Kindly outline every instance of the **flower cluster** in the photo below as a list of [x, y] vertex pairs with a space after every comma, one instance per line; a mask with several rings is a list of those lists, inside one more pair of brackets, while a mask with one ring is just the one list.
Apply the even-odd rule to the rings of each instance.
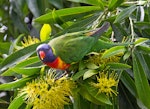
[[22, 89], [21, 88], [20, 94], [23, 95], [24, 95], [24, 99], [26, 100], [27, 104], [29, 104], [33, 105], [33, 109], [63, 109], [64, 107], [64, 105], [66, 105], [70, 104], [70, 100], [69, 96], [72, 96], [72, 90], [75, 86], [75, 84], [72, 80], [68, 79], [65, 77], [59, 78], [61, 79], [55, 80], [55, 78], [54, 71], [49, 72], [46, 76], [38, 78], [30, 83], [26, 83], [28, 84]]
[[108, 63], [115, 62], [119, 62], [120, 60], [120, 56], [121, 58], [122, 54], [117, 54], [119, 55], [112, 56], [108, 58], [104, 58], [104, 59], [101, 58], [103, 54], [103, 52], [99, 52], [101, 53], [97, 53], [89, 56], [88, 62], [91, 62], [98, 66], [105, 65]]
[[118, 91], [117, 93], [116, 89], [118, 85], [118, 76], [114, 71], [109, 74], [107, 71], [105, 74], [104, 70], [103, 72], [99, 73], [99, 76], [97, 76], [97, 83], [92, 82], [91, 85], [98, 89], [98, 95], [100, 93], [104, 93], [108, 96], [112, 97], [113, 94], [117, 96]]
[[34, 37], [29, 36], [26, 38], [25, 36], [22, 42], [20, 43], [24, 46], [22, 47], [26, 47], [33, 44], [38, 43], [41, 41], [39, 39]]

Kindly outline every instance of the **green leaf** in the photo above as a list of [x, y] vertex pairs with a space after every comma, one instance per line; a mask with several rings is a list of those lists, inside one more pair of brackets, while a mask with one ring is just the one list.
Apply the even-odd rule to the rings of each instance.
[[33, 65], [39, 62], [41, 62], [38, 56], [33, 56], [35, 57], [31, 57], [27, 59], [22, 61], [15, 65], [17, 66], [14, 67], [36, 67]]
[[142, 37], [146, 37], [149, 38], [150, 34], [149, 30], [150, 32], [150, 29], [143, 29], [145, 30], [140, 30], [140, 32], [142, 36]]
[[40, 44], [36, 44], [32, 45], [17, 51], [10, 55], [4, 60], [2, 61], [1, 66], [0, 73], [1, 73], [5, 70], [9, 68], [23, 60], [27, 59], [29, 57], [34, 53], [35, 53], [36, 47]]
[[30, 10], [35, 17], [39, 17], [41, 13], [40, 12], [38, 5], [39, 0], [38, 2], [38, 0], [26, 0], [28, 6]]
[[133, 12], [134, 12], [137, 7], [136, 5], [133, 5], [129, 7], [124, 9], [124, 10], [120, 12], [116, 18], [117, 19], [113, 22], [115, 23], [119, 23], [125, 19], [125, 18], [129, 17], [132, 13]]
[[150, 59], [149, 61], [150, 57], [149, 54], [145, 54], [141, 55], [141, 60], [140, 60], [145, 71], [148, 79], [150, 80], [150, 72], [149, 74], [150, 70]]
[[112, 24], [112, 28], [114, 33], [114, 35], [117, 40], [117, 41], [122, 42], [122, 40], [124, 37], [125, 36], [129, 36], [128, 33], [128, 31], [124, 28], [122, 28], [126, 25], [125, 24], [119, 23], [114, 23], [116, 24]]
[[10, 43], [5, 43], [7, 42], [3, 43], [0, 43], [0, 54], [8, 54], [10, 45]]
[[83, 3], [93, 5], [100, 6], [103, 10], [104, 8], [104, 6], [102, 5], [104, 5], [103, 2], [104, 1], [98, 0], [93, 0], [95, 1], [91, 0], [68, 0], [70, 1], [79, 3]]
[[103, 53], [102, 58], [106, 58], [116, 55], [120, 53], [124, 53], [126, 51], [126, 47], [124, 46], [117, 46], [113, 47], [107, 50]]
[[98, 73], [96, 70], [89, 70], [85, 72], [83, 76], [83, 80], [84, 80], [91, 77], [92, 76]]
[[137, 50], [142, 52], [146, 54], [150, 54], [150, 47], [148, 46], [137, 46], [136, 48]]
[[138, 96], [142, 103], [148, 108], [150, 108], [150, 98], [149, 100], [150, 96], [150, 89], [148, 81], [144, 70], [140, 62], [139, 54], [136, 52], [136, 54], [133, 54], [132, 59], [133, 57], [133, 70], [134, 74], [135, 84], [137, 91]]
[[140, 109], [149, 109], [138, 99], [137, 98], [137, 103]]
[[39, 74], [40, 72], [41, 67], [37, 68], [39, 67], [33, 67], [19, 68], [16, 67], [11, 70], [19, 74], [26, 75], [30, 76], [35, 74]]
[[113, 10], [120, 6], [120, 4], [124, 2], [124, 0], [110, 0], [108, 8], [108, 10], [113, 11], [115, 11]]
[[61, 8], [63, 8], [63, 0], [49, 0], [47, 1], [56, 7], [60, 9]]
[[89, 101], [98, 105], [103, 104], [103, 103], [98, 100], [91, 95], [86, 89], [85, 87], [81, 87], [79, 92], [83, 97]]
[[86, 62], [86, 67], [89, 69], [96, 69], [100, 67], [98, 66], [93, 63], [88, 62], [87, 64]]
[[94, 87], [90, 85], [90, 84], [87, 80], [84, 85], [84, 86], [86, 89], [90, 94], [91, 95], [99, 101], [103, 103], [104, 104], [112, 105], [111, 101], [110, 101], [108, 96], [107, 96], [103, 93], [99, 93], [98, 95], [98, 91], [97, 88]]
[[141, 30], [148, 29], [150, 29], [150, 22], [135, 22], [134, 25], [135, 27]]
[[10, 68], [0, 75], [3, 76], [15, 76], [17, 74], [27, 75], [30, 76], [35, 74], [39, 74], [40, 72], [40, 70], [42, 66], [40, 67], [26, 67], [24, 68], [20, 67], [16, 67]]
[[150, 60], [150, 58], [149, 54], [141, 54], [139, 55], [138, 56], [139, 60], [145, 73], [147, 78], [150, 80], [150, 72], [149, 74], [150, 70], [149, 68], [150, 68], [149, 62], [150, 62], [149, 58]]
[[[13, 26], [11, 23], [10, 25], [12, 25], [12, 26], [13, 29], [14, 27], [15, 24], [15, 27], [16, 28], [17, 28], [20, 33], [26, 33], [27, 35], [28, 32], [27, 25], [25, 25], [23, 20], [24, 18], [20, 10], [21, 9], [15, 9], [15, 11], [13, 10], [11, 11], [10, 16], [11, 22], [13, 22], [13, 24], [14, 24]], [[17, 1], [11, 1], [15, 3]], [[12, 32], [14, 32], [14, 29], [13, 30]], [[16, 10], [18, 12], [15, 12]], [[15, 6], [14, 5], [14, 7], [15, 7]], [[19, 16], [19, 14], [20, 14], [20, 15]]]
[[9, 109], [19, 109], [19, 108], [24, 102], [23, 97], [22, 96], [18, 96], [14, 98], [14, 99], [10, 104], [8, 108]]
[[133, 96], [137, 97], [137, 93], [136, 88], [134, 81], [131, 76], [130, 77], [128, 73], [124, 71], [121, 76], [121, 80], [123, 83]]
[[135, 46], [141, 45], [142, 44], [149, 40], [148, 38], [140, 38], [138, 39], [134, 42]]
[[125, 70], [131, 68], [131, 66], [127, 64], [119, 63], [109, 63], [106, 65], [108, 65], [110, 69], [117, 70]]
[[[67, 32], [68, 32], [69, 29], [73, 30], [74, 29], [80, 29], [77, 31], [82, 31], [81, 27], [82, 28], [84, 28], [84, 30], [88, 27], [86, 26], [90, 26], [100, 15], [98, 14], [94, 14], [94, 15], [86, 17], [86, 18], [78, 20], [77, 21], [72, 23], [72, 25], [71, 25], [67, 28], [65, 29], [64, 34]], [[78, 28], [79, 27], [81, 28]]]
[[128, 51], [124, 54], [123, 59], [124, 60], [128, 59], [131, 55], [131, 51]]
[[82, 76], [84, 75], [84, 73], [88, 70], [86, 69], [87, 70], [82, 70], [76, 73], [75, 72], [75, 76], [74, 74], [72, 78], [74, 81], [78, 79]]
[[101, 8], [96, 6], [81, 6], [83, 7], [79, 7], [67, 8], [63, 9], [54, 11], [41, 16], [40, 17], [35, 19], [34, 21], [36, 22], [43, 23], [48, 23], [52, 24], [57, 22], [58, 18], [60, 21], [60, 17], [64, 22], [78, 18], [81, 18], [81, 14], [85, 14], [87, 12], [91, 12], [99, 10], [101, 10]]
[[86, 67], [86, 65], [84, 61], [80, 61], [79, 64], [78, 68], [79, 66], [78, 70], [79, 68], [79, 72], [80, 71], [85, 69]]
[[25, 85], [27, 81], [29, 81], [35, 77], [27, 77], [25, 78], [24, 78], [11, 82], [3, 84], [0, 85], [0, 90], [11, 90], [21, 87]]
[[[41, 61], [39, 59], [36, 55], [35, 57], [32, 57], [20, 62], [16, 65], [15, 66], [10, 68], [2, 73], [1, 76], [12, 76], [17, 73], [27, 75], [32, 75], [38, 72], [41, 67], [41, 66], [36, 65], [39, 64], [37, 63]], [[35, 63], [36, 66], [34, 66]]]

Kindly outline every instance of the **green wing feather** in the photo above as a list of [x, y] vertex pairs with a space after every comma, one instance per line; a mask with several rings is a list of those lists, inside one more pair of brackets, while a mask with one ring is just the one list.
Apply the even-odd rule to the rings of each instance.
[[61, 59], [67, 63], [70, 63], [75, 62], [80, 60], [89, 52], [91, 48], [94, 44], [96, 40], [94, 37], [82, 36], [62, 36], [55, 38], [50, 41], [49, 43], [52, 48], [54, 48], [55, 52], [55, 54], [61, 58]]
[[80, 60], [88, 53], [89, 53], [93, 45], [95, 44], [99, 37], [100, 36], [108, 29], [109, 25], [109, 23], [105, 23], [103, 26], [93, 33], [91, 35], [87, 36], [82, 34], [78, 35], [73, 35], [67, 36], [69, 35], [63, 35], [55, 38], [51, 40], [50, 40], [49, 44], [55, 51], [55, 55], [59, 56], [61, 59], [67, 63], [69, 63], [76, 62]]

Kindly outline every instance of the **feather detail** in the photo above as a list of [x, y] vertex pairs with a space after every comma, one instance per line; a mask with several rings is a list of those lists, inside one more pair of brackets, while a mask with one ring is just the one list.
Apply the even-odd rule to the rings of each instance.
[[70, 64], [68, 64], [62, 61], [60, 57], [58, 57], [52, 62], [46, 62], [45, 64], [52, 68], [58, 69], [65, 70], [69, 68]]

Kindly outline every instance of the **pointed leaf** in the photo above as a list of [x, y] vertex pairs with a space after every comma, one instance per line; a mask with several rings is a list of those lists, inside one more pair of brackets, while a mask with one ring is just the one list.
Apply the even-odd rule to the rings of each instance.
[[134, 42], [135, 46], [141, 45], [142, 44], [149, 40], [148, 38], [140, 38], [138, 39]]
[[110, 0], [108, 8], [109, 10], [114, 11], [114, 9], [120, 6], [120, 4], [124, 2], [124, 0]]
[[128, 76], [130, 75], [126, 72], [123, 72], [121, 76], [121, 80], [123, 83], [133, 96], [137, 97], [137, 93], [136, 88], [134, 81], [131, 76]]
[[79, 71], [83, 70], [87, 67], [86, 66], [84, 61], [80, 61], [79, 64]]
[[91, 16], [85, 18], [81, 20], [77, 20], [76, 22], [72, 22], [72, 23], [69, 27], [65, 29], [67, 31], [65, 32], [64, 30], [65, 33], [64, 34], [67, 32], [68, 32], [69, 29], [72, 30], [75, 28], [79, 29], [78, 28], [80, 25], [80, 30], [77, 31], [82, 31], [82, 28], [84, 28], [84, 31], [87, 26], [92, 24], [100, 15], [98, 14], [93, 14], [95, 15]]
[[28, 6], [33, 15], [36, 17], [40, 16], [40, 14], [41, 14], [39, 9], [38, 4], [39, 1], [37, 0], [26, 0]]
[[83, 76], [83, 80], [84, 80], [98, 73], [96, 70], [89, 70], [85, 72]]
[[87, 91], [85, 87], [81, 87], [79, 92], [83, 97], [89, 101], [98, 105], [103, 104], [105, 104], [101, 102], [95, 98]]
[[150, 80], [150, 72], [149, 74], [150, 70], [150, 59], [149, 61], [150, 57], [149, 54], [143, 54], [142, 56], [141, 54], [141, 59], [142, 57], [141, 62], [143, 67], [146, 73], [148, 79]]
[[19, 108], [24, 102], [23, 97], [22, 96], [18, 96], [14, 98], [14, 99], [10, 104], [8, 108], [9, 109], [19, 109]]
[[86, 67], [89, 69], [96, 69], [100, 67], [98, 66], [93, 63], [90, 63], [90, 62], [86, 64]]
[[32, 45], [17, 51], [10, 55], [3, 61], [2, 60], [0, 72], [1, 73], [5, 70], [11, 67], [21, 61], [26, 59], [34, 53], [35, 53], [36, 47], [40, 44], [36, 44]]
[[3, 84], [0, 85], [0, 90], [11, 90], [21, 87], [25, 85], [27, 81], [29, 81], [35, 77], [27, 77], [25, 78], [24, 78], [11, 82]]
[[[36, 56], [34, 57], [32, 57], [20, 62], [16, 65], [15, 66], [10, 68], [2, 73], [1, 76], [12, 76], [17, 73], [22, 74], [22, 73], [25, 74], [22, 72], [26, 72], [25, 75], [26, 73], [30, 75], [35, 74], [32, 72], [33, 73], [26, 71], [33, 68], [35, 70], [36, 69], [40, 69], [41, 64], [40, 66], [36, 64], [41, 63], [40, 62], [40, 61], [38, 57]], [[18, 69], [22, 70], [21, 69], [23, 70], [20, 72], [14, 72], [16, 68], [17, 69], [20, 70]], [[35, 63], [36, 65], [37, 66], [33, 66]]]
[[95, 1], [91, 0], [68, 0], [70, 1], [79, 3], [83, 3], [93, 5], [99, 6], [103, 8], [104, 10], [104, 6], [102, 5], [104, 5], [103, 2], [104, 1], [98, 0], [93, 0]]
[[87, 70], [82, 70], [76, 73], [75, 72], [75, 76], [74, 74], [72, 78], [74, 81], [78, 79], [82, 76], [84, 75], [84, 73], [88, 70], [86, 69]]
[[150, 70], [150, 68], [149, 70], [150, 66], [149, 67], [150, 63], [149, 65], [150, 61], [149, 58], [150, 58], [149, 54], [141, 54], [139, 55], [138, 56], [139, 60], [145, 73], [147, 78], [150, 80], [150, 72], [149, 74]]
[[3, 43], [0, 43], [0, 53], [3, 54], [8, 54], [10, 46], [10, 43], [5, 43], [7, 42]]
[[108, 65], [110, 69], [117, 70], [125, 70], [131, 68], [131, 66], [127, 64], [119, 63], [109, 63], [106, 65]]
[[102, 58], [107, 58], [115, 55], [120, 53], [124, 53], [126, 51], [126, 47], [124, 46], [117, 46], [113, 47], [107, 50], [103, 53]]
[[63, 0], [48, 0], [49, 4], [50, 3], [59, 9], [64, 7], [63, 4]]
[[139, 55], [136, 51], [136, 54], [133, 54], [132, 59], [133, 57], [133, 65], [134, 75], [135, 83], [137, 91], [138, 96], [142, 103], [148, 108], [150, 108], [150, 98], [149, 100], [150, 96], [150, 89], [148, 81], [146, 77], [145, 71], [144, 70], [139, 60], [140, 58], [139, 59]]
[[59, 19], [60, 21], [60, 17], [64, 22], [67, 21], [72, 20], [77, 18], [81, 18], [81, 14], [85, 14], [87, 12], [91, 12], [99, 10], [101, 10], [101, 8], [97, 6], [81, 6], [83, 7], [78, 7], [68, 8], [57, 10], [46, 14], [39, 17], [34, 20], [35, 22], [44, 23], [48, 23], [53, 24], [51, 23], [56, 23], [56, 19], [57, 20]]
[[137, 7], [136, 5], [133, 5], [129, 7], [124, 9], [125, 10], [121, 11], [121, 14], [120, 12], [118, 16], [117, 16], [115, 21], [113, 22], [115, 23], [119, 23], [120, 22], [131, 15], [132, 13], [133, 12], [134, 12]]
[[18, 67], [14, 67], [10, 68], [0, 75], [3, 76], [15, 76], [17, 74], [27, 75], [30, 76], [35, 74], [39, 74], [40, 72], [40, 70], [42, 66], [37, 66], [39, 67], [24, 67], [26, 68]]
[[40, 72], [41, 67], [37, 68], [39, 67], [33, 67], [19, 68], [16, 67], [11, 70], [15, 72], [18, 74], [26, 75], [30, 76], [33, 75], [41, 73]]
[[134, 25], [135, 27], [141, 30], [148, 29], [150, 28], [150, 22], [135, 22]]
[[131, 55], [131, 53], [132, 52], [128, 51], [124, 54], [123, 59], [124, 60], [128, 59]]
[[150, 47], [148, 46], [137, 46], [137, 48], [136, 46], [137, 50], [147, 54], [150, 54]]

